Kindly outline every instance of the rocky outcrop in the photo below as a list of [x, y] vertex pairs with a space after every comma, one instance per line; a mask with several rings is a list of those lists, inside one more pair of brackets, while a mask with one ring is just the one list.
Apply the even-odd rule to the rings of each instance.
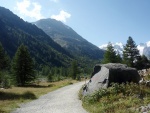
[[100, 64], [95, 66], [94, 68], [94, 72], [92, 73], [90, 81], [89, 81], [83, 89], [83, 93], [84, 95], [93, 93], [93, 92], [102, 88], [106, 88], [110, 86], [112, 82], [113, 83], [117, 83], [121, 84], [122, 83], [131, 82], [138, 83], [140, 80], [140, 76], [135, 68], [127, 67], [128, 66], [124, 64], [114, 63], [110, 63], [106, 64], [102, 64], [102, 65]]

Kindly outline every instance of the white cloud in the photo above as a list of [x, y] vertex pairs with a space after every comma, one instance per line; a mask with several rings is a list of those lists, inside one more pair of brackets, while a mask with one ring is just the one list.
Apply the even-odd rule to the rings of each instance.
[[21, 2], [17, 2], [17, 6], [15, 8], [18, 12], [19, 10], [19, 14], [20, 13], [22, 17], [28, 17], [33, 18], [37, 20], [42, 19], [40, 18], [44, 18], [41, 13], [41, 5], [39, 5], [39, 4], [35, 2], [31, 2], [30, 0], [24, 0]]
[[68, 13], [62, 10], [61, 10], [59, 14], [57, 15], [53, 15], [50, 17], [59, 21], [66, 22], [66, 18], [67, 19], [71, 17], [71, 14]]

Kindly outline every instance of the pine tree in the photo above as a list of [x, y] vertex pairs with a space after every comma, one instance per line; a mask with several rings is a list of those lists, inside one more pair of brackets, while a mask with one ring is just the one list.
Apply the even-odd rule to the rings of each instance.
[[116, 55], [116, 63], [122, 63], [122, 59], [119, 53]]
[[3, 70], [7, 70], [5, 69], [9, 68], [10, 64], [10, 59], [6, 52], [5, 52], [3, 47], [1, 43], [0, 44], [0, 70], [2, 71]]
[[71, 72], [70, 72], [72, 79], [76, 79], [78, 71], [77, 62], [74, 60], [71, 65]]
[[35, 79], [35, 76], [33, 66], [33, 60], [32, 60], [28, 51], [27, 47], [22, 44], [18, 49], [13, 60], [12, 68], [12, 72], [15, 78], [17, 85], [19, 85], [23, 86], [27, 83]]
[[120, 63], [121, 62], [121, 58], [119, 54], [116, 54], [115, 50], [114, 49], [114, 48], [110, 42], [109, 42], [107, 46], [107, 50], [105, 51], [104, 58], [102, 61], [102, 63]]
[[136, 45], [133, 39], [131, 38], [133, 37], [129, 37], [127, 41], [127, 43], [124, 47], [123, 56], [123, 62], [129, 66], [131, 67], [135, 67], [135, 64], [137, 60], [140, 56], [139, 54], [139, 50], [138, 50]]
[[150, 67], [150, 63], [146, 56], [144, 55], [140, 56], [139, 56], [136, 63], [135, 62], [135, 66], [138, 70], [145, 69], [146, 69]]
[[143, 65], [142, 69], [149, 68], [150, 68], [150, 62], [146, 56], [144, 55], [142, 55], [142, 61]]

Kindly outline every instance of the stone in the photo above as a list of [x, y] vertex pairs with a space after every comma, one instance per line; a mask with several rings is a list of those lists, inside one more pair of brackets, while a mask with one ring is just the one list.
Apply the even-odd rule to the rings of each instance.
[[83, 92], [84, 95], [90, 94], [97, 90], [104, 88], [109, 88], [107, 87], [111, 86], [111, 83], [117, 83], [121, 84], [122, 83], [131, 82], [138, 83], [140, 80], [141, 79], [140, 76], [135, 68], [127, 67], [127, 65], [118, 63], [110, 63], [106, 64], [97, 64], [94, 68], [93, 73], [92, 73], [90, 81], [86, 84], [86, 88], [83, 88], [87, 90], [83, 90]]

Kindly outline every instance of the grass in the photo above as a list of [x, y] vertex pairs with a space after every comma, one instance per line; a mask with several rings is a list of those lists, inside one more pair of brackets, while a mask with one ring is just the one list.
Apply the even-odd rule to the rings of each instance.
[[0, 113], [9, 113], [16, 108], [19, 107], [19, 104], [31, 101], [32, 100], [39, 98], [39, 96], [40, 96], [47, 93], [57, 89], [65, 86], [68, 85], [75, 83], [77, 81], [69, 80], [64, 80], [62, 81], [50, 83], [46, 82], [42, 82], [37, 85], [32, 85], [24, 87], [13, 87], [9, 89], [0, 89]]
[[[83, 106], [84, 108], [91, 113], [137, 113], [139, 112], [138, 109], [140, 106], [147, 105], [149, 102], [150, 104], [150, 87], [148, 87], [144, 85], [138, 85], [133, 83], [127, 84], [120, 84], [122, 85], [117, 84], [113, 84], [112, 87], [107, 88], [109, 89], [102, 89], [98, 91], [97, 91], [91, 95], [90, 95], [83, 97], [82, 96]], [[81, 98], [81, 95], [80, 96]]]

